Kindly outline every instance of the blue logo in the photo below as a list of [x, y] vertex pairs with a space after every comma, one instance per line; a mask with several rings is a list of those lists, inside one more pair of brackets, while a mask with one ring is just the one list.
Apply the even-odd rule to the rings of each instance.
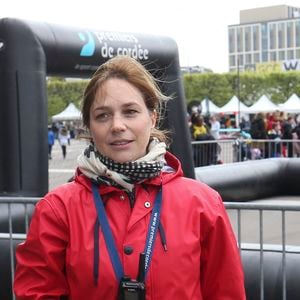
[[85, 42], [85, 43], [82, 47], [80, 54], [80, 56], [85, 56], [85, 57], [94, 55], [95, 49], [95, 42], [91, 33], [87, 31], [86, 30], [86, 35], [80, 32], [78, 34], [81, 40]]

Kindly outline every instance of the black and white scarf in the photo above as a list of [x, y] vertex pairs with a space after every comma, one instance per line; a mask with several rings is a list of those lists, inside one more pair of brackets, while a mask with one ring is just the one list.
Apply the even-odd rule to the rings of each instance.
[[164, 156], [166, 152], [166, 144], [155, 139], [154, 139], [149, 143], [147, 155], [135, 161], [122, 163], [116, 162], [98, 152], [94, 144], [92, 142], [77, 159], [78, 166], [82, 173], [89, 178], [90, 178], [98, 183], [105, 183], [103, 184], [118, 186], [129, 191], [133, 191], [134, 183], [141, 182], [146, 179], [155, 177], [159, 175], [165, 163]]

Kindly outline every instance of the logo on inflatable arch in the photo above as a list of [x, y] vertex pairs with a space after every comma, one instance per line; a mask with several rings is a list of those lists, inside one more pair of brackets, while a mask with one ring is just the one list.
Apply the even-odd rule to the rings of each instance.
[[91, 33], [92, 32], [86, 31], [85, 34], [81, 32], [78, 33], [79, 38], [84, 42], [85, 42], [81, 49], [80, 56], [88, 57], [93, 55], [95, 51], [95, 42], [93, 37]]

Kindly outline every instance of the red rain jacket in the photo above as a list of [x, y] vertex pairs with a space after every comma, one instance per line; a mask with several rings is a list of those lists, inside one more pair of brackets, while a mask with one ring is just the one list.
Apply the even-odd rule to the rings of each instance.
[[[183, 177], [179, 161], [172, 154], [166, 153], [167, 163], [174, 171], [164, 172], [158, 177], [135, 186], [136, 199], [133, 211], [130, 207], [128, 195], [115, 187], [101, 186], [100, 191], [125, 273], [132, 278], [137, 278], [139, 255], [144, 250], [149, 221], [156, 194], [162, 182], [163, 189], [161, 220], [165, 233], [167, 245], [166, 252], [161, 243], [161, 236], [157, 234], [149, 270], [146, 279], [146, 300], [153, 300], [240, 300], [245, 299], [243, 272], [237, 244], [230, 223], [219, 194], [201, 182]], [[62, 294], [73, 300], [117, 300], [118, 285], [101, 229], [99, 240], [99, 277], [96, 285], [93, 275], [94, 259], [94, 231], [97, 214], [94, 204], [90, 180], [78, 171], [74, 181], [63, 185], [52, 191], [39, 201], [31, 221], [30, 228], [26, 241], [18, 246], [16, 253], [17, 263], [14, 285], [14, 290], [18, 299], [59, 299]], [[132, 249], [132, 254], [128, 253], [128, 247]]]

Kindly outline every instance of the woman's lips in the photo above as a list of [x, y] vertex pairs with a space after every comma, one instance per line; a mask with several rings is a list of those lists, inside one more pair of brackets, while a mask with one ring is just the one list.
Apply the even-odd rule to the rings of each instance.
[[115, 141], [109, 144], [118, 146], [121, 145], [125, 145], [131, 142], [130, 140], [117, 140], [119, 141]]
[[110, 142], [110, 146], [115, 149], [124, 149], [128, 148], [131, 144], [132, 141], [130, 140], [117, 140], [119, 141], [115, 141], [111, 143]]

